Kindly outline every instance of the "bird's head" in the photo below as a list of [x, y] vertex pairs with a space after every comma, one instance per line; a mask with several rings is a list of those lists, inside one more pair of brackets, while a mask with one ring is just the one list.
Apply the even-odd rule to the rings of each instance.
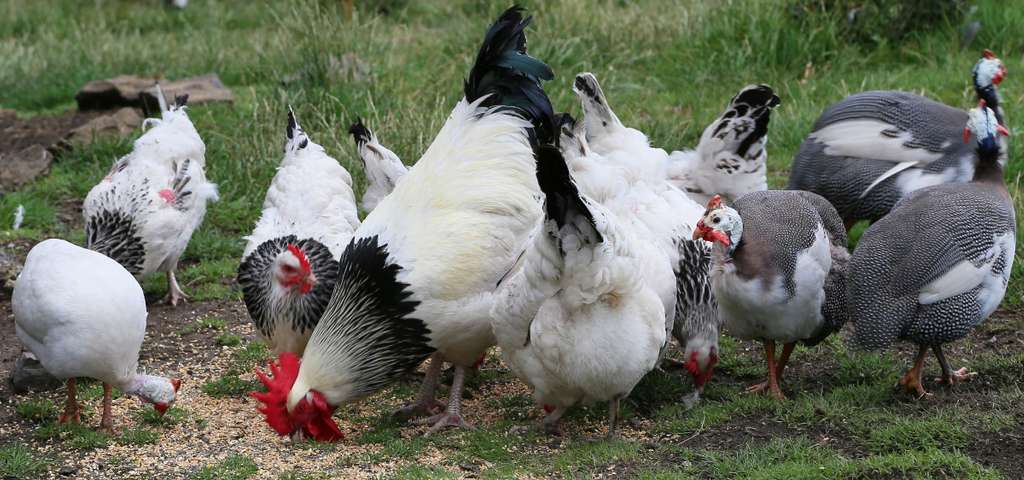
[[295, 291], [305, 294], [310, 292], [316, 284], [317, 279], [313, 271], [309, 260], [304, 252], [293, 243], [289, 243], [286, 249], [280, 252], [275, 259], [275, 278], [284, 289], [291, 291]]
[[978, 148], [984, 151], [998, 151], [999, 147], [997, 135], [1009, 136], [1009, 132], [1004, 126], [999, 124], [994, 111], [986, 106], [985, 100], [980, 100], [977, 108], [970, 110], [968, 121], [964, 129], [963, 136], [964, 143], [967, 143], [973, 133], [978, 143]]
[[170, 379], [162, 377], [148, 376], [143, 376], [142, 382], [138, 387], [136, 392], [140, 399], [147, 403], [150, 403], [161, 417], [175, 402], [177, 393], [182, 383], [180, 379]]
[[999, 58], [990, 50], [986, 49], [974, 67], [973, 72], [975, 88], [980, 90], [985, 89], [994, 85], [999, 85], [1007, 74], [1007, 69]]
[[697, 345], [687, 345], [683, 355], [686, 360], [685, 367], [692, 377], [697, 388], [702, 389], [711, 378], [714, 366], [719, 362], [717, 346], [711, 343], [702, 343]]
[[731, 253], [737, 246], [741, 237], [743, 228], [742, 220], [738, 212], [722, 203], [720, 195], [716, 195], [710, 199], [704, 214], [695, 227], [693, 234], [693, 240], [701, 239], [713, 243], [721, 244]]
[[259, 379], [267, 388], [267, 392], [251, 392], [251, 396], [263, 404], [257, 409], [264, 414], [266, 423], [281, 436], [290, 436], [294, 439], [310, 438], [323, 442], [332, 442], [345, 438], [332, 417], [335, 407], [329, 404], [321, 392], [296, 384], [300, 369], [300, 360], [293, 352], [283, 352], [277, 363], [269, 362], [270, 376], [260, 371], [256, 372]]

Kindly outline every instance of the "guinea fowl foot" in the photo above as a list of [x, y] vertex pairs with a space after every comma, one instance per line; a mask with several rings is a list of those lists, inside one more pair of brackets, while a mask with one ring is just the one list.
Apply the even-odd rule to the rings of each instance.
[[778, 385], [771, 385], [769, 381], [765, 381], [760, 383], [752, 385], [743, 392], [746, 394], [750, 394], [766, 392], [774, 398], [778, 400], [786, 400], [787, 398]]
[[423, 435], [426, 437], [446, 428], [453, 427], [463, 428], [475, 430], [473, 425], [465, 421], [463, 417], [459, 414], [455, 414], [450, 412], [442, 412], [442, 413], [418, 420], [413, 423], [420, 425], [433, 424]]
[[946, 376], [934, 379], [938, 383], [945, 384], [952, 386], [956, 384], [965, 382], [978, 375], [978, 372], [969, 372], [967, 368], [965, 367], [958, 370], [951, 372]]
[[81, 423], [80, 411], [80, 407], [73, 409], [65, 409], [64, 413], [59, 417], [58, 422], [59, 424], [74, 423]]
[[427, 415], [434, 416], [445, 409], [445, 405], [436, 399], [426, 400], [427, 401], [419, 400], [395, 410], [391, 414], [393, 418], [409, 418]]
[[899, 381], [897, 386], [901, 386], [909, 393], [915, 394], [920, 398], [930, 395], [924, 388], [922, 382], [922, 375], [925, 357], [927, 351], [927, 347], [920, 347], [916, 358], [913, 367], [909, 369]]

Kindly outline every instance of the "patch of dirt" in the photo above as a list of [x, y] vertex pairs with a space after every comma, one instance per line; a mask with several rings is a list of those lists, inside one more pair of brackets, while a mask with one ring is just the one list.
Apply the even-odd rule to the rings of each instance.
[[48, 149], [56, 144], [66, 136], [69, 131], [86, 123], [93, 119], [106, 113], [101, 111], [87, 112], [72, 111], [61, 115], [53, 116], [38, 116], [27, 118], [19, 118], [10, 110], [0, 111], [0, 137], [4, 138], [4, 142], [0, 142], [0, 158], [7, 154], [17, 152], [32, 145], [41, 145]]
[[967, 448], [968, 455], [983, 466], [997, 469], [1009, 478], [1024, 478], [1024, 466], [1020, 462], [1024, 457], [1024, 432], [1018, 431], [1002, 432], [978, 435], [971, 439]]

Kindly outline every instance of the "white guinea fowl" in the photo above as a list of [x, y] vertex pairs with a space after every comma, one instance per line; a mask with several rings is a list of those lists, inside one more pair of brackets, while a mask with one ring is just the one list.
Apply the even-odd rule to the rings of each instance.
[[309, 337], [328, 303], [338, 275], [338, 259], [360, 224], [350, 174], [319, 145], [312, 141], [298, 123], [293, 112], [289, 109], [285, 133], [284, 156], [266, 194], [261, 215], [252, 234], [248, 236], [238, 274], [238, 279], [248, 312], [259, 332], [275, 353], [290, 352], [302, 355]]
[[12, 301], [17, 336], [25, 347], [37, 357], [45, 369], [56, 378], [67, 380], [68, 396], [61, 422], [79, 422], [80, 407], [75, 398], [76, 378], [83, 377], [98, 379], [105, 385], [101, 429], [112, 430], [110, 386], [150, 403], [162, 414], [174, 401], [181, 381], [138, 373], [138, 359], [145, 332], [147, 312], [143, 293], [137, 281], [122, 266], [105, 256], [58, 239], [50, 239], [37, 244], [28, 254], [24, 267], [15, 284]]
[[609, 401], [609, 437], [616, 434], [619, 401], [628, 395], [638, 382], [657, 365], [659, 354], [666, 342], [664, 306], [656, 291], [646, 280], [647, 263], [643, 256], [658, 253], [658, 248], [631, 233], [628, 220], [621, 225], [614, 214], [578, 191], [558, 150], [554, 146], [542, 149], [538, 156], [537, 180], [545, 197], [545, 220], [534, 233], [534, 240], [524, 253], [520, 268], [503, 282], [500, 298], [492, 310], [492, 327], [505, 361], [520, 378], [534, 388], [534, 398], [549, 412], [543, 423], [548, 433], [559, 433], [558, 422], [568, 408], [579, 402]]
[[377, 136], [363, 124], [360, 119], [350, 127], [349, 132], [353, 137], [357, 147], [357, 153], [363, 164], [368, 184], [362, 198], [362, 206], [365, 212], [369, 213], [378, 205], [383, 198], [392, 192], [399, 181], [408, 172], [408, 168], [402, 162], [396, 154], [379, 142]]
[[705, 203], [716, 193], [733, 200], [749, 192], [767, 190], [767, 134], [771, 111], [781, 101], [768, 85], [747, 85], [730, 100], [727, 110], [705, 129], [695, 150], [674, 151], [669, 155], [668, 176], [671, 183], [685, 192], [697, 202]]
[[86, 247], [109, 256], [138, 278], [157, 272], [165, 272], [168, 280], [168, 301], [174, 305], [187, 298], [176, 281], [175, 272], [179, 260], [196, 228], [203, 222], [208, 202], [218, 200], [216, 185], [207, 181], [205, 173], [205, 146], [185, 111], [187, 95], [179, 96], [169, 109], [163, 101], [163, 96], [158, 87], [157, 96], [160, 101], [162, 119], [147, 119], [143, 125], [156, 125], [135, 141], [131, 153], [115, 161], [108, 175], [89, 191], [83, 205], [86, 234]]

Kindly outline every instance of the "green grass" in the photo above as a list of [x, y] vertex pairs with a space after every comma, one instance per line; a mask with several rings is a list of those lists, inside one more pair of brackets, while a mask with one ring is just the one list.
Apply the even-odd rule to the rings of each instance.
[[239, 455], [231, 455], [225, 459], [214, 464], [202, 468], [194, 475], [191, 478], [195, 480], [244, 480], [253, 477], [259, 470], [257, 464], [251, 459], [247, 457]]
[[[353, 21], [344, 21], [339, 0], [256, 2], [244, 9], [224, 0], [207, 0], [178, 11], [130, 0], [99, 2], [13, 0], [0, 4], [0, 107], [17, 109], [22, 117], [59, 114], [74, 107], [73, 95], [86, 81], [128, 73], [174, 78], [216, 72], [237, 96], [233, 105], [194, 105], [188, 112], [207, 145], [207, 172], [222, 194], [189, 244], [179, 267], [179, 282], [195, 301], [241, 298], [233, 280], [244, 243], [279, 161], [287, 105], [293, 105], [305, 130], [351, 173], [359, 196], [366, 180], [345, 128], [358, 115], [407, 163], [413, 163], [428, 146], [461, 95], [461, 85], [486, 26], [509, 2], [469, 0], [447, 2], [359, 1]], [[961, 386], [959, 394], [917, 401], [893, 392], [893, 384], [907, 364], [895, 355], [850, 353], [838, 339], [795, 353], [794, 362], [821, 367], [786, 379], [791, 400], [783, 404], [739, 393], [766, 373], [759, 347], [722, 337], [720, 363], [701, 403], [689, 411], [680, 401], [693, 387], [677, 373], [654, 373], [644, 380], [623, 405], [624, 421], [644, 421], [654, 446], [641, 441], [587, 442], [604, 423], [604, 404], [576, 409], [565, 418], [570, 434], [556, 447], [535, 429], [510, 434], [512, 426], [534, 426], [540, 412], [528, 394], [493, 395], [475, 406], [493, 411], [499, 420], [471, 432], [447, 432], [425, 440], [385, 416], [361, 414], [360, 423], [372, 426], [345, 439], [372, 450], [341, 457], [338, 468], [393, 464], [387, 478], [430, 478], [462, 475], [460, 464], [480, 465], [479, 477], [590, 477], [610, 473], [648, 478], [1000, 478], [973, 451], [975, 440], [1022, 430], [1024, 353], [978, 347], [968, 356], [981, 381]], [[545, 86], [557, 110], [580, 113], [570, 85], [575, 72], [595, 71], [620, 119], [650, 135], [653, 144], [670, 150], [696, 145], [703, 130], [738, 89], [752, 82], [771, 84], [783, 99], [770, 124], [769, 184], [784, 187], [792, 157], [823, 108], [849, 94], [868, 89], [909, 89], [961, 108], [973, 105], [968, 73], [982, 47], [1000, 53], [1011, 74], [1001, 86], [1011, 132], [1019, 139], [1024, 88], [1016, 74], [1022, 64], [1024, 8], [997, 0], [976, 0], [976, 12], [954, 22], [930, 21], [902, 13], [914, 0], [880, 12], [881, 0], [786, 0], [530, 2], [530, 52], [550, 64], [557, 76]], [[24, 227], [19, 232], [0, 231], [3, 240], [57, 237], [83, 242], [77, 206], [114, 159], [129, 152], [135, 136], [61, 153], [46, 177], [0, 198], [0, 230], [7, 227], [18, 204], [26, 207]], [[135, 426], [113, 439], [86, 426], [56, 426], [57, 407], [50, 399], [19, 399], [13, 408], [19, 417], [38, 424], [35, 442], [56, 444], [61, 453], [118, 443], [158, 446], [163, 427], [190, 428], [207, 424], [179, 404], [161, 418], [149, 407], [137, 409]], [[224, 372], [199, 388], [205, 395], [240, 397], [262, 386], [247, 375], [269, 356], [264, 343], [247, 343], [218, 317], [206, 317], [182, 328], [179, 333], [207, 336], [231, 356]], [[28, 447], [0, 448], [0, 475], [36, 475], [48, 466]], [[257, 474], [252, 460], [237, 456], [204, 467], [194, 478], [246, 478]], [[1015, 263], [1004, 307], [1019, 309], [1024, 301], [1024, 260]], [[1007, 178], [1019, 212], [1024, 212], [1020, 184], [1022, 149], [1012, 148]], [[470, 384], [490, 385], [516, 381], [493, 360]], [[79, 395], [93, 424], [101, 384], [82, 381]], [[382, 411], [414, 396], [417, 385], [404, 383], [388, 389]], [[974, 45], [959, 49], [960, 25], [976, 19], [984, 25]], [[142, 282], [149, 297], [166, 293], [166, 279], [156, 274]], [[768, 439], [749, 435], [726, 441], [723, 432], [778, 428]], [[367, 65], [367, 77], [337, 69], [341, 57]], [[346, 445], [304, 444], [302, 454], [325, 455]], [[268, 472], [281, 478], [320, 478], [299, 465], [294, 472]], [[846, 5], [863, 6], [862, 21], [848, 23]], [[420, 466], [422, 456], [443, 456], [441, 466]], [[351, 418], [355, 409], [343, 408], [338, 417]], [[854, 243], [864, 228], [862, 224], [850, 234]], [[819, 6], [844, 5], [821, 13]]]

